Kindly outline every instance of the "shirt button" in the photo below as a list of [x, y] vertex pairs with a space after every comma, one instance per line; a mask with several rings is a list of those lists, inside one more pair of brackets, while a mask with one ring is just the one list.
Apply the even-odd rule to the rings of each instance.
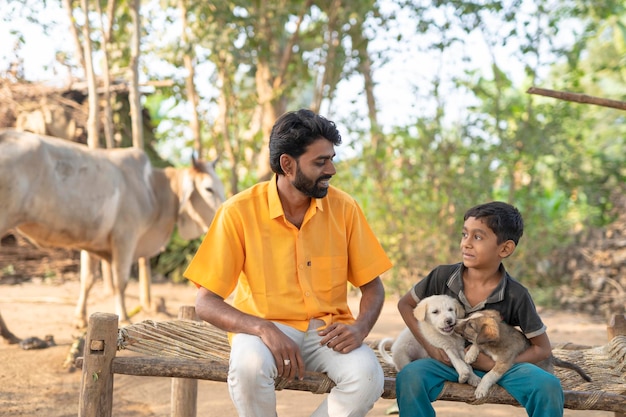
[[299, 269], [303, 269], [304, 267], [304, 265], [303, 264], [299, 264], [298, 267]]
[[306, 291], [305, 294], [306, 297], [309, 297], [310, 296], [310, 292], [308, 291]]

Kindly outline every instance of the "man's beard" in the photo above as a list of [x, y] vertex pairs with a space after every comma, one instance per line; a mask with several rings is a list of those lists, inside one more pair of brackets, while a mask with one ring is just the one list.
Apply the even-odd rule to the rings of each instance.
[[326, 196], [328, 192], [328, 187], [320, 187], [316, 184], [322, 180], [326, 180], [331, 178], [331, 176], [324, 176], [320, 177], [315, 180], [311, 180], [307, 177], [304, 174], [300, 169], [299, 164], [297, 166], [295, 178], [292, 182], [292, 185], [301, 192], [307, 196], [313, 198], [322, 198]]

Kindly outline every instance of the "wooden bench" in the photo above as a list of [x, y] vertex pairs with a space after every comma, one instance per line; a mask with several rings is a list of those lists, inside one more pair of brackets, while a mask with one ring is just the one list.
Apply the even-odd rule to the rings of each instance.
[[[194, 307], [182, 307], [178, 319], [159, 322], [148, 320], [118, 329], [118, 317], [112, 314], [96, 313], [90, 317], [83, 358], [77, 358], [77, 367], [82, 369], [79, 417], [110, 417], [112, 413], [114, 374], [172, 377], [172, 417], [191, 417], [196, 415], [197, 393], [197, 380], [227, 381], [229, 348], [226, 333], [204, 322], [196, 321]], [[556, 368], [556, 374], [561, 379], [565, 396], [565, 408], [576, 410], [592, 410], [613, 411], [617, 417], [626, 417], [626, 322], [623, 315], [614, 317], [609, 328], [610, 342], [603, 346], [589, 347], [574, 345], [555, 346], [554, 356], [579, 364], [592, 378], [592, 382], [585, 382], [574, 372], [566, 369]], [[519, 405], [505, 390], [498, 386], [494, 387], [487, 398], [477, 402], [473, 395], [474, 388], [466, 384], [447, 383], [438, 399], [476, 404], [485, 403]], [[303, 380], [276, 380], [276, 389], [300, 390], [323, 394], [330, 391], [335, 384], [324, 374], [307, 372]], [[382, 398], [395, 399], [395, 369], [380, 360], [386, 375]], [[123, 354], [124, 350], [132, 352], [131, 356]]]

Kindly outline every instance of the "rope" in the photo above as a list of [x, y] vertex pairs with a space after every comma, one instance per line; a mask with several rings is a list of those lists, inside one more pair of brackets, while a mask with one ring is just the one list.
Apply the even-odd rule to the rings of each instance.
[[581, 409], [585, 409], [587, 410], [594, 409], [595, 404], [597, 403], [600, 398], [603, 392], [597, 391], [593, 392], [592, 392], [588, 399], [581, 404]]
[[312, 393], [317, 394], [323, 394], [329, 392], [335, 385], [334, 381], [332, 381], [326, 374], [325, 376], [320, 383], [317, 390]]

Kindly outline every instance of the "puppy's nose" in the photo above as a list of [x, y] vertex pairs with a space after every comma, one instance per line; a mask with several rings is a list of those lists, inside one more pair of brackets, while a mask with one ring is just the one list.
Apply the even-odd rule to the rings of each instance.
[[449, 318], [447, 319], [446, 320], [446, 325], [450, 326], [455, 324], [454, 320], [450, 318]]

